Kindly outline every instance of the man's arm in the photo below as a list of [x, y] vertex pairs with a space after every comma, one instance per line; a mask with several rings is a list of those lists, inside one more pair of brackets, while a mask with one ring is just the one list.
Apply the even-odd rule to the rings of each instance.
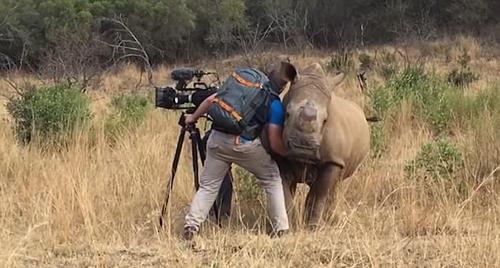
[[282, 136], [284, 121], [285, 117], [285, 113], [283, 105], [279, 99], [274, 99], [271, 103], [268, 113], [268, 117], [267, 124], [268, 122], [267, 130], [270, 149], [275, 153], [281, 156], [286, 156], [286, 150]]
[[213, 103], [215, 98], [217, 94], [215, 93], [208, 97], [201, 103], [193, 114], [189, 115], [186, 116], [185, 121], [187, 124], [194, 123], [203, 115], [208, 112], [208, 110]]
[[284, 145], [284, 142], [282, 138], [282, 126], [280, 125], [270, 123], [269, 125], [268, 123], [268, 132], [269, 144], [272, 151], [278, 154], [283, 157], [286, 156], [287, 151]]

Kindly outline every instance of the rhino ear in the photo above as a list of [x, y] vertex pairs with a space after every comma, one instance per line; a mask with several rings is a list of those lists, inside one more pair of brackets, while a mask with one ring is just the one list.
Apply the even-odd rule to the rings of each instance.
[[280, 73], [280, 77], [284, 80], [288, 82], [294, 83], [297, 79], [298, 77], [298, 73], [296, 68], [295, 67], [295, 66], [288, 62], [281, 62], [279, 73]]

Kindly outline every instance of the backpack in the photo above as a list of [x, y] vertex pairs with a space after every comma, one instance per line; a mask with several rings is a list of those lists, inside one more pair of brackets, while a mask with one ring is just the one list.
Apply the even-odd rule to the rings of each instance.
[[276, 94], [272, 91], [268, 85], [269, 80], [265, 74], [258, 70], [253, 68], [241, 68], [235, 70], [218, 91], [214, 104], [210, 106], [208, 113], [213, 121], [212, 128], [222, 132], [241, 136], [246, 139], [252, 140], [258, 137], [262, 129], [266, 122], [268, 110], [271, 101]]

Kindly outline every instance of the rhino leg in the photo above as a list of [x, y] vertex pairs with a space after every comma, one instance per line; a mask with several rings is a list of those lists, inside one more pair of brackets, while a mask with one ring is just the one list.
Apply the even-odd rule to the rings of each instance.
[[293, 204], [294, 193], [292, 193], [291, 184], [290, 182], [286, 180], [282, 180], [283, 189], [284, 193], [285, 202], [287, 211], [288, 211], [292, 208]]
[[306, 198], [305, 217], [306, 224], [313, 229], [319, 226], [328, 198], [330, 191], [334, 191], [334, 189], [341, 176], [342, 168], [336, 165], [332, 164], [327, 164], [320, 169], [319, 175], [315, 182], [310, 185], [310, 189]]

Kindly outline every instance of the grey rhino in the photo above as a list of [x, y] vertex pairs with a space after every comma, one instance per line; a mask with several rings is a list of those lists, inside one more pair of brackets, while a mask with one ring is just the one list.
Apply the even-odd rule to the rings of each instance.
[[310, 65], [298, 74], [296, 67], [289, 63], [282, 62], [279, 71], [279, 76], [285, 81], [291, 82], [289, 87], [283, 94], [283, 102], [286, 112], [286, 117], [283, 131], [285, 147], [289, 151], [285, 160], [278, 161], [282, 175], [287, 208], [291, 208], [297, 183], [307, 183], [310, 187], [306, 200], [304, 217], [307, 225], [313, 228], [319, 225], [328, 199], [333, 200], [336, 186], [338, 182], [351, 176], [368, 155], [370, 146], [370, 138], [368, 122], [361, 108], [353, 102], [336, 96], [333, 90], [343, 79], [342, 75], [336, 76], [336, 85], [328, 86], [326, 80], [326, 76], [321, 66], [317, 63]]

